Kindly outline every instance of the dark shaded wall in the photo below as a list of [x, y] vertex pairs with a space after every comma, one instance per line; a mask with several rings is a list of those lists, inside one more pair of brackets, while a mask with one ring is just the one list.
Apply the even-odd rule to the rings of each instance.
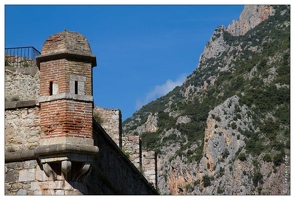
[[110, 137], [98, 123], [94, 119], [93, 126], [93, 131], [94, 145], [99, 147], [99, 151], [98, 156], [96, 156], [91, 173], [85, 180], [85, 184], [88, 189], [88, 194], [124, 194], [128, 195], [135, 194], [141, 195], [146, 194], [150, 194], [154, 195], [159, 194], [154, 188], [144, 177], [139, 171], [124, 154]]

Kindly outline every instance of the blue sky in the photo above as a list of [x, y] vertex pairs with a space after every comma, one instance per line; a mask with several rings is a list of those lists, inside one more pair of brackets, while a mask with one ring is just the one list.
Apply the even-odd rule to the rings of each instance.
[[182, 84], [186, 77], [194, 71], [198, 64], [199, 58], [216, 27], [223, 25], [227, 26], [234, 20], [238, 19], [243, 9], [243, 5], [123, 5], [78, 5], [74, 6], [66, 5], [29, 5], [6, 5], [4, 17], [5, 25], [4, 29], [5, 47], [32, 46], [41, 51], [43, 44], [48, 37], [65, 29], [83, 34], [90, 44], [93, 53], [97, 58], [97, 67], [93, 68], [93, 88], [94, 104], [99, 107], [120, 109], [124, 120], [129, 117], [143, 105], [165, 94], [176, 86]]

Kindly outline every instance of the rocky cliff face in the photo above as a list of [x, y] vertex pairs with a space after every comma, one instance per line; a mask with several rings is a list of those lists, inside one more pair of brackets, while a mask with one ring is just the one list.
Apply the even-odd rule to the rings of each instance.
[[[207, 44], [204, 49], [204, 51], [200, 57], [198, 68], [202, 67], [206, 67], [206, 65], [201, 65], [202, 63], [206, 63], [207, 60], [211, 58], [215, 58], [221, 55], [225, 51], [229, 50], [230, 46], [225, 42], [224, 37], [224, 32], [230, 33], [233, 36], [241, 36], [246, 34], [250, 30], [254, 28], [259, 24], [264, 21], [270, 16], [274, 15], [275, 11], [272, 6], [266, 5], [246, 5], [240, 16], [239, 20], [233, 20], [231, 24], [226, 29], [223, 25], [216, 28], [212, 36]], [[229, 63], [230, 63], [232, 59], [229, 59]]]
[[219, 26], [214, 32], [212, 36], [209, 41], [205, 47], [204, 51], [200, 58], [200, 62], [203, 62], [211, 58], [215, 58], [221, 54], [225, 51], [228, 50], [229, 46], [224, 40], [223, 38], [223, 34], [225, 30], [225, 27], [223, 26]]
[[[205, 176], [210, 177], [210, 184], [205, 187], [204, 183], [198, 186], [194, 192], [197, 194], [219, 194], [221, 193], [226, 195], [237, 194], [241, 194], [241, 195], [262, 193], [267, 194], [278, 194], [284, 189], [284, 185], [282, 181], [277, 181], [283, 179], [284, 168], [286, 167], [284, 163], [277, 169], [273, 171], [274, 163], [262, 161], [251, 156], [246, 156], [245, 142], [246, 136], [237, 130], [248, 131], [252, 130], [256, 132], [260, 131], [253, 124], [253, 119], [251, 116], [252, 111], [245, 105], [241, 106], [239, 103], [239, 99], [237, 96], [233, 96], [225, 101], [224, 103], [214, 108], [209, 114], [207, 121], [207, 127], [205, 131], [204, 146], [204, 155], [199, 164], [197, 175], [197, 179], [204, 179]], [[258, 176], [260, 173], [262, 178], [258, 184], [260, 188], [259, 190], [255, 189], [254, 184], [253, 177]], [[271, 182], [276, 182], [277, 184], [274, 189]], [[262, 167], [258, 170], [254, 165], [259, 165]], [[266, 154], [260, 154], [261, 158]]]
[[259, 5], [246, 5], [240, 16], [241, 17], [237, 20], [233, 20], [226, 30], [234, 36], [238, 36], [245, 35], [248, 31], [252, 29], [265, 20], [268, 19], [269, 16], [273, 16], [275, 12], [275, 11], [272, 6], [267, 5], [263, 6]]
[[232, 22], [228, 27], [222, 26], [217, 27], [200, 57], [198, 67], [186, 80], [182, 86], [176, 88], [165, 96], [145, 106], [122, 124], [124, 134], [138, 134], [147, 148], [157, 151], [158, 188], [162, 194], [229, 194], [289, 194], [290, 174], [289, 168], [290, 154], [290, 60], [290, 7], [286, 6], [246, 5], [239, 19]]
[[[158, 116], [157, 118], [157, 113], [154, 114], [150, 113], [146, 119], [144, 121], [140, 118], [137, 119], [138, 122], [141, 123], [140, 125], [135, 128], [137, 129], [130, 130], [132, 131], [128, 134], [137, 135], [138, 135], [145, 132], [156, 132], [158, 129], [157, 122]], [[133, 120], [131, 123], [125, 123], [124, 128], [123, 126], [123, 131], [126, 131], [126, 129], [131, 127], [134, 126]]]

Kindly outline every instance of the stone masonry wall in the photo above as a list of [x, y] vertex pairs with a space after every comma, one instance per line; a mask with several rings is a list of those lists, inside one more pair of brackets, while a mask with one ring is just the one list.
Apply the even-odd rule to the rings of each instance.
[[57, 176], [57, 180], [54, 181], [46, 176], [43, 170], [41, 169], [36, 160], [30, 160], [22, 162], [13, 162], [5, 164], [5, 195], [80, 195], [87, 190], [84, 185], [80, 183], [73, 183], [65, 181], [62, 176]]
[[[129, 158], [132, 162], [125, 160], [125, 159], [117, 144], [109, 142], [113, 140], [104, 132], [96, 129], [95, 142], [99, 147], [99, 158], [94, 165], [93, 171], [90, 179], [86, 178], [86, 184], [71, 183], [60, 177], [55, 181], [48, 178], [38, 164], [37, 160], [32, 159], [22, 162], [11, 162], [5, 164], [5, 194], [10, 195], [50, 195], [54, 194], [59, 195], [82, 194], [108, 194], [123, 193], [131, 194], [142, 190], [142, 194], [153, 193], [149, 185], [150, 182], [155, 186], [155, 167], [152, 154], [145, 152], [142, 159], [143, 165], [142, 172], [148, 181], [144, 182], [140, 182], [140, 159], [139, 136], [131, 136], [123, 137], [123, 151], [128, 152], [132, 152]], [[12, 153], [23, 152], [33, 150], [40, 145], [38, 141], [46, 135], [41, 131], [40, 124], [40, 107], [37, 106], [29, 108], [24, 108], [6, 109], [5, 114], [5, 153]], [[127, 184], [125, 190], [116, 189], [122, 186], [110, 182], [109, 180], [117, 180], [118, 178], [125, 181], [130, 179], [130, 184]], [[110, 186], [104, 186], [106, 180]]]
[[140, 170], [148, 181], [153, 184], [154, 187], [156, 187], [157, 177], [157, 173], [156, 175], [157, 170], [156, 161], [156, 156], [154, 151], [142, 151], [141, 146], [141, 144], [139, 136], [133, 136], [129, 135], [131, 136], [123, 136], [122, 139], [122, 149], [124, 153], [128, 155], [129, 160]]
[[153, 184], [153, 186], [157, 187], [157, 176], [156, 172], [157, 172], [156, 160], [156, 156], [154, 151], [143, 151], [142, 154], [142, 170], [145, 176], [149, 182]]
[[40, 75], [39, 71], [37, 67], [23, 67], [19, 68], [15, 67], [10, 67], [6, 66], [5, 69], [5, 101], [20, 100], [37, 100], [39, 96], [40, 84]]
[[122, 133], [121, 128], [121, 122], [122, 118], [121, 111], [118, 109], [112, 109], [102, 108], [95, 106], [93, 110], [94, 116], [96, 116], [100, 119], [97, 119], [100, 124], [113, 140], [120, 148], [122, 144], [120, 144], [120, 138]]
[[104, 194], [157, 194], [157, 192], [143, 176], [140, 172], [124, 154], [106, 132], [102, 129], [98, 123], [94, 122], [94, 141], [95, 145], [99, 147], [99, 152], [94, 164], [90, 175], [86, 179], [86, 185], [89, 189], [89, 194], [99, 193]]
[[95, 107], [93, 113], [100, 118], [100, 125], [105, 129], [108, 134], [117, 145], [117, 146], [121, 148], [123, 152], [127, 155], [129, 159], [134, 165], [138, 169], [142, 172], [147, 180], [155, 186], [156, 186], [156, 161], [155, 152], [151, 151], [152, 152], [141, 152], [141, 145], [139, 136], [130, 136], [132, 135], [126, 136], [122, 135], [121, 124], [121, 114], [120, 110], [116, 109], [110, 109]]
[[11, 110], [5, 110], [5, 152], [12, 152], [24, 150], [29, 150], [33, 149], [39, 145], [39, 140], [45, 134], [41, 130], [39, 125], [40, 121], [40, 114], [39, 107], [35, 107], [31, 108], [23, 108]]
[[139, 136], [123, 136], [122, 139], [122, 148], [123, 152], [125, 152], [128, 156], [130, 161], [139, 169], [140, 169], [142, 165], [141, 160], [141, 153], [140, 144], [140, 140]]
[[[88, 194], [92, 195], [99, 194], [157, 194], [156, 191], [118, 147], [100, 125], [94, 122], [94, 145], [98, 147], [99, 151], [95, 158], [90, 175], [86, 178], [84, 182], [75, 182], [66, 180], [64, 176], [57, 170], [57, 175], [55, 180], [51, 177], [46, 176], [42, 166], [40, 164], [36, 155], [32, 155], [32, 158], [25, 158], [21, 161], [9, 161], [5, 163], [5, 195], [75, 195]], [[34, 152], [34, 149], [39, 146], [39, 140], [43, 134], [40, 130], [39, 121], [39, 107], [27, 108], [10, 110], [6, 110], [5, 114], [6, 130], [5, 134], [6, 158], [11, 159], [10, 153], [17, 155], [29, 155], [25, 152]]]

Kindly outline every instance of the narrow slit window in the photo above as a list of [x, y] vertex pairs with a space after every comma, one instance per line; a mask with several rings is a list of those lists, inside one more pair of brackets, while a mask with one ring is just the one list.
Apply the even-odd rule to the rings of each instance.
[[49, 86], [49, 92], [50, 96], [53, 95], [53, 83], [54, 82], [50, 81]]
[[75, 94], [78, 94], [78, 81], [75, 81], [75, 87], [74, 85], [75, 90]]

